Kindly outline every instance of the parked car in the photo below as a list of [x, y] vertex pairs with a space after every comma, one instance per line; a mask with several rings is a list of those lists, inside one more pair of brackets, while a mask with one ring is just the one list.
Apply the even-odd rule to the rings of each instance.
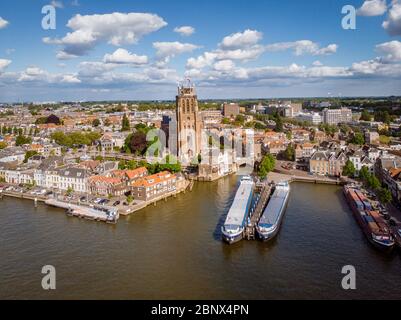
[[119, 201], [115, 201], [113, 204], [113, 206], [117, 206], [120, 205], [121, 202]]

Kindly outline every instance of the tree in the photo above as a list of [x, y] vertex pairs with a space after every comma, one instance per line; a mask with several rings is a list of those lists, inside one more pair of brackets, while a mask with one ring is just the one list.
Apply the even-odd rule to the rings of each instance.
[[133, 196], [132, 195], [128, 195], [126, 199], [127, 203], [130, 204], [134, 201]]
[[274, 169], [275, 165], [275, 159], [272, 154], [267, 154], [263, 159], [259, 167], [259, 169], [258, 174], [261, 179], [265, 179], [267, 177], [268, 173], [272, 171]]
[[29, 150], [31, 151], [27, 151], [25, 155], [25, 158], [23, 162], [26, 163], [27, 163], [29, 159], [35, 155], [39, 154], [38, 153], [37, 151]]
[[368, 167], [364, 166], [363, 166], [359, 172], [359, 176], [362, 180], [366, 181], [370, 175], [370, 173]]
[[363, 134], [359, 132], [356, 132], [352, 138], [351, 137], [350, 143], [352, 143], [358, 145], [363, 145], [365, 143], [365, 139]]
[[128, 149], [131, 153], [138, 154], [143, 154], [146, 150], [148, 145], [146, 137], [146, 134], [140, 131], [138, 131], [128, 136], [125, 143], [126, 148], [124, 149], [126, 150]]
[[21, 146], [26, 144], [30, 144], [32, 141], [33, 140], [29, 137], [23, 136], [24, 135], [19, 135], [18, 137], [17, 135], [16, 142], [16, 146]]
[[391, 117], [388, 112], [389, 111], [376, 111], [374, 114], [374, 120], [378, 122], [382, 122], [388, 124], [391, 122]]
[[276, 124], [275, 129], [276, 132], [283, 132], [283, 121], [280, 115], [278, 113], [275, 120]]
[[107, 127], [111, 125], [111, 122], [107, 117], [104, 121], [104, 126], [108, 126]]
[[230, 119], [228, 118], [223, 118], [222, 120], [222, 124], [223, 124], [227, 125], [231, 123]]
[[379, 140], [381, 144], [389, 145], [391, 141], [391, 138], [387, 136], [383, 135], [380, 135]]
[[374, 190], [376, 190], [380, 188], [380, 182], [376, 176], [374, 175], [369, 175], [367, 179], [367, 183], [370, 188]]
[[66, 190], [66, 195], [69, 196], [71, 196], [73, 194], [74, 190], [72, 187], [68, 187], [67, 192]]
[[0, 141], [0, 150], [5, 149], [7, 147], [7, 143], [3, 141]]
[[349, 160], [348, 160], [345, 165], [343, 169], [342, 175], [345, 176], [349, 177], [353, 177], [355, 173], [356, 170], [354, 164]]
[[283, 154], [284, 158], [289, 161], [295, 161], [295, 149], [293, 145], [291, 144], [289, 144]]
[[128, 118], [126, 114], [124, 114], [122, 121], [122, 126], [121, 131], [130, 131], [130, 123]]
[[360, 120], [364, 121], [368, 121], [370, 122], [372, 118], [372, 117], [369, 112], [365, 109], [364, 111], [363, 109]]
[[92, 126], [95, 127], [101, 126], [99, 125], [101, 124], [99, 119], [94, 119], [92, 122]]
[[388, 189], [384, 188], [380, 188], [378, 191], [378, 196], [381, 203], [386, 204], [390, 203], [392, 200], [392, 195], [390, 191]]

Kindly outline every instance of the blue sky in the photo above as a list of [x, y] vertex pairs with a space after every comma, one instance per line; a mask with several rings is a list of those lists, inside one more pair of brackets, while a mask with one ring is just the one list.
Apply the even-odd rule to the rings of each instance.
[[[401, 0], [395, 0], [306, 0], [250, 0], [212, 1], [150, 0], [144, 1], [46, 0], [2, 0], [0, 6], [0, 101], [30, 101], [128, 99], [174, 99], [176, 82], [189, 76], [197, 86], [200, 98], [306, 97], [311, 96], [366, 96], [401, 95]], [[342, 19], [341, 8], [349, 3], [357, 9], [356, 30], [343, 30], [341, 23]], [[52, 4], [56, 9], [56, 30], [42, 30], [42, 6]]]

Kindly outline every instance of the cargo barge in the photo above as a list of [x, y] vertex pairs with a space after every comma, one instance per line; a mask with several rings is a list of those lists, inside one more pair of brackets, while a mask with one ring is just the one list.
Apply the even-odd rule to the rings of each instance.
[[259, 238], [263, 241], [268, 241], [274, 238], [277, 234], [280, 228], [286, 208], [288, 202], [290, 191], [290, 186], [288, 182], [281, 182], [276, 185], [274, 192], [256, 227], [257, 234]]
[[373, 209], [372, 205], [369, 200], [362, 191], [354, 187], [348, 186], [344, 186], [343, 190], [346, 198], [360, 227], [371, 244], [377, 248], [383, 250], [391, 250], [394, 246], [395, 242], [391, 231], [383, 217], [381, 216], [379, 211]]
[[250, 176], [244, 176], [241, 180], [233, 202], [229, 211], [225, 222], [221, 229], [222, 233], [222, 237], [224, 241], [230, 244], [236, 243], [242, 239], [244, 235], [244, 231], [249, 214], [253, 199], [255, 184], [253, 180]]

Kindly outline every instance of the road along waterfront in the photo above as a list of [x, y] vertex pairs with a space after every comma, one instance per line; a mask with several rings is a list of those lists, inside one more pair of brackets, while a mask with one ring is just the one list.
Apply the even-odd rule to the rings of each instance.
[[[210, 183], [195, 183], [192, 192], [181, 194], [174, 198], [146, 208], [130, 216], [122, 217], [117, 225], [99, 224], [66, 216], [65, 211], [40, 204], [35, 209], [31, 201], [4, 197], [0, 202], [1, 210], [0, 235], [1, 239], [0, 276], [0, 298], [103, 299], [285, 299], [381, 298], [398, 299], [401, 295], [401, 255], [396, 251], [389, 255], [384, 255], [371, 247], [358, 226], [338, 186], [293, 183], [289, 202], [281, 229], [276, 239], [268, 243], [243, 241], [230, 247], [221, 242], [221, 226], [235, 194], [238, 177], [232, 176]], [[57, 271], [57, 290], [45, 292], [41, 287], [41, 268], [45, 265], [54, 265]], [[357, 272], [357, 290], [344, 291], [341, 287], [341, 268], [346, 265], [353, 265]]]

